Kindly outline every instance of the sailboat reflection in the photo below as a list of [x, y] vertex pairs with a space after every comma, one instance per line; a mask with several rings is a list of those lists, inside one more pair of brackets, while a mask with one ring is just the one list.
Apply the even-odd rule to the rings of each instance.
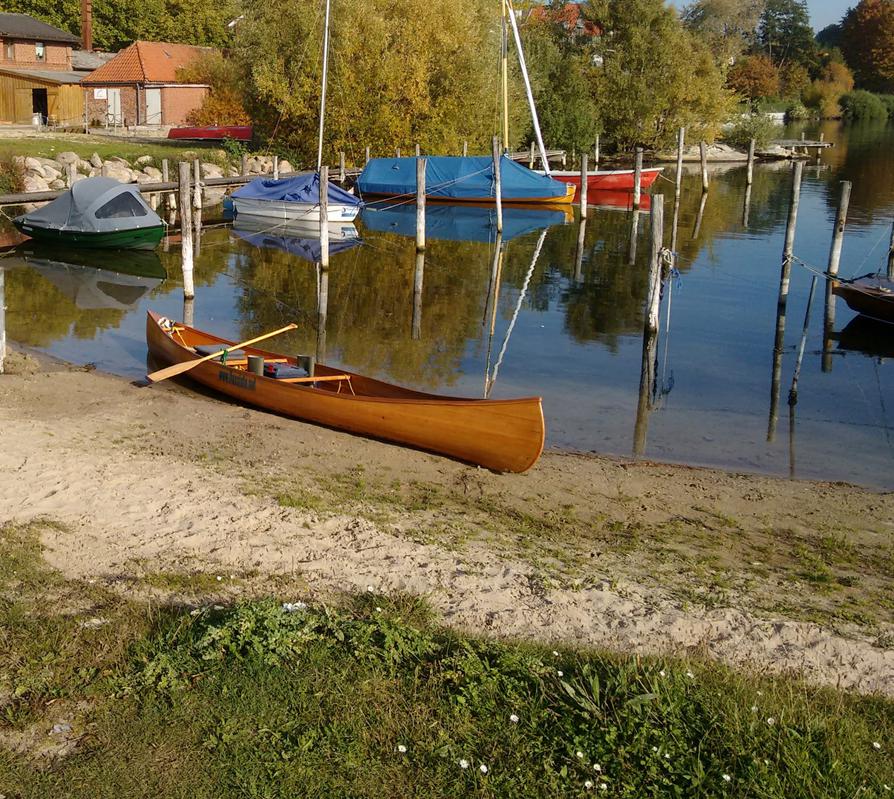
[[[491, 243], [497, 239], [495, 206], [451, 205], [432, 204], [426, 206], [425, 213], [426, 238], [430, 240], [457, 241]], [[573, 219], [573, 215], [569, 209], [549, 208], [527, 208], [507, 205], [503, 210], [503, 227], [502, 240], [506, 242], [523, 235], [555, 225], [565, 225]], [[414, 203], [383, 208], [368, 206], [363, 209], [361, 216], [362, 223], [368, 230], [381, 233], [392, 233], [407, 237], [416, 237], [416, 207]]]
[[[237, 216], [233, 224], [232, 232], [234, 236], [257, 248], [276, 249], [315, 264], [321, 260], [320, 230], [318, 222], [301, 223], [292, 221], [286, 224], [274, 224], [269, 220], [254, 217]], [[350, 249], [362, 243], [358, 230], [352, 223], [334, 222], [329, 224], [329, 250], [330, 256]]]

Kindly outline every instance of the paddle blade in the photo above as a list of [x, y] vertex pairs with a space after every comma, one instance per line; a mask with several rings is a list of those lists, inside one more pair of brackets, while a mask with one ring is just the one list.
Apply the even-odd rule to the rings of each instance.
[[173, 377], [189, 370], [203, 361], [185, 361], [153, 372], [147, 375], [147, 380], [151, 382], [158, 382]]

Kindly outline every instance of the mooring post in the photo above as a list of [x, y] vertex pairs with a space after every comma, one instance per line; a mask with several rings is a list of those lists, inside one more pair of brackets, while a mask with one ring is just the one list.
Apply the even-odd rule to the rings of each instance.
[[680, 197], [682, 184], [683, 159], [685, 143], [685, 127], [680, 127], [678, 131], [675, 185], [675, 200]]
[[279, 156], [274, 154], [273, 159], [272, 173], [274, 181], [279, 179]]
[[664, 207], [664, 196], [660, 194], [652, 196], [651, 217], [651, 242], [646, 324], [646, 333], [657, 333], [659, 324], [659, 312], [661, 293], [662, 264]]
[[179, 165], [180, 221], [182, 267], [184, 299], [191, 299], [195, 297], [193, 277], [193, 252], [191, 206], [190, 177], [191, 166], [189, 162], [183, 160]]
[[193, 162], [193, 191], [192, 202], [194, 211], [202, 209], [202, 175], [200, 159], [196, 158]]
[[329, 264], [329, 237], [328, 214], [328, 166], [323, 165], [320, 169], [319, 196], [319, 213], [320, 233], [321, 255], [321, 266], [324, 271], [328, 270]]
[[529, 147], [529, 165], [528, 163], [529, 169], [533, 170], [534, 166], [535, 158], [535, 143], [531, 140]]
[[425, 254], [424, 250], [417, 250], [416, 256], [414, 278], [413, 308], [411, 336], [413, 340], [420, 340], [421, 334], [422, 296], [424, 276], [424, 272]]
[[834, 328], [835, 320], [835, 296], [832, 292], [834, 279], [838, 274], [852, 186], [851, 181], [842, 181], [840, 197], [835, 220], [827, 270], [827, 279], [825, 289], [824, 342], [822, 360], [822, 372], [831, 372], [832, 364], [832, 356], [826, 344]]
[[597, 133], [595, 138], [594, 151], [594, 171], [598, 171], [599, 167], [600, 157], [600, 134]]
[[628, 256], [628, 265], [634, 265], [636, 260], [638, 232], [638, 228], [640, 211], [637, 207], [633, 207], [629, 241]]
[[468, 153], [468, 144], [467, 140], [463, 140], [463, 148], [462, 153], [463, 157], [467, 157]]
[[240, 168], [240, 174], [244, 176], [248, 174], [248, 157], [247, 153], [242, 153], [241, 157]]
[[583, 281], [582, 271], [582, 265], [585, 241], [587, 218], [584, 214], [580, 220], [575, 255], [575, 260], [574, 279], [577, 284]]
[[339, 151], [339, 183], [344, 184], [346, 177], [345, 159], [345, 155], [344, 151]]
[[581, 155], [581, 173], [580, 202], [581, 216], [586, 218], [587, 214], [588, 186], [588, 155], [585, 150]]
[[395, 150], [397, 159], [401, 157], [401, 152], [400, 147], [396, 147]]
[[495, 190], [494, 188], [496, 212], [497, 233], [502, 235], [503, 229], [502, 200], [501, 170], [500, 172], [500, 146], [499, 137], [494, 136], [492, 140], [492, 150]]
[[66, 184], [68, 188], [72, 187], [75, 181], [75, 177], [77, 173], [77, 166], [73, 163], [69, 163], [65, 165]]
[[756, 141], [752, 138], [749, 143], [748, 154], [746, 177], [746, 185], [751, 187], [753, 180], [753, 172], [755, 156]]
[[773, 442], [778, 416], [778, 405], [781, 379], [782, 359], [786, 319], [786, 311], [798, 210], [803, 166], [803, 161], [794, 161], [790, 205], [786, 230], [777, 306], [776, 329], [774, 340], [770, 409], [767, 438], [768, 442]]
[[633, 190], [633, 209], [639, 209], [641, 201], [641, 179], [643, 156], [643, 148], [637, 147], [635, 151], [634, 183]]
[[184, 324], [191, 327], [194, 326], [194, 311], [195, 299], [184, 297], [183, 304], [182, 319]]
[[415, 157], [419, 158], [421, 154], [421, 150], [420, 145], [418, 142], [415, 145]]
[[425, 231], [426, 213], [426, 159], [417, 157], [416, 168], [416, 247], [417, 252], [424, 251], [426, 246], [426, 235]]
[[[315, 358], [317, 363], [325, 361], [326, 353], [326, 333], [328, 309], [328, 292], [329, 272], [328, 268], [318, 264], [318, 273], [317, 273], [318, 285], [317, 341], [316, 356]], [[327, 247], [327, 262], [328, 260], [328, 245]]]
[[365, 163], [369, 163], [370, 159], [370, 147], [368, 144], [365, 148]]
[[[176, 210], [177, 206], [176, 193], [172, 191], [167, 194], [166, 202], [168, 211], [172, 215]], [[168, 159], [162, 159], [162, 180], [166, 183], [170, 181], [169, 168], [169, 163]]]
[[707, 147], [706, 142], [702, 140], [700, 143], [700, 154], [702, 183], [702, 191], [707, 192], [709, 188], [709, 183], [707, 165]]

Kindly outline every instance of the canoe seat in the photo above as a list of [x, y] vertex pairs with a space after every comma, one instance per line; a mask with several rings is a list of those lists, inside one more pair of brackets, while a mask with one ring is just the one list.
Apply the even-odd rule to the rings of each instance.
[[[205, 344], [194, 346], [195, 352], [201, 356], [205, 356], [212, 355], [222, 349], [226, 345], [218, 344]], [[240, 349], [234, 349], [227, 352], [227, 362], [231, 361], [246, 360], [246, 354], [244, 350]]]

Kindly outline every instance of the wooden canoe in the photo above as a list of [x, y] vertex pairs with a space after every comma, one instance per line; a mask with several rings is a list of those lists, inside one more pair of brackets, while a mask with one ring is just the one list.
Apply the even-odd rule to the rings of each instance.
[[[196, 366], [186, 374], [200, 383], [240, 401], [290, 417], [433, 452], [498, 471], [524, 472], [536, 462], [544, 445], [545, 429], [540, 397], [500, 400], [457, 398], [422, 393], [317, 363], [313, 376], [328, 379], [315, 382], [289, 382], [248, 372], [243, 362], [232, 360], [225, 364], [215, 359]], [[174, 364], [199, 359], [193, 347], [200, 345], [232, 345], [230, 341], [181, 324], [174, 324], [149, 310], [147, 321], [147, 341], [150, 353], [161, 362]], [[297, 366], [296, 358], [248, 347], [244, 352]]]

